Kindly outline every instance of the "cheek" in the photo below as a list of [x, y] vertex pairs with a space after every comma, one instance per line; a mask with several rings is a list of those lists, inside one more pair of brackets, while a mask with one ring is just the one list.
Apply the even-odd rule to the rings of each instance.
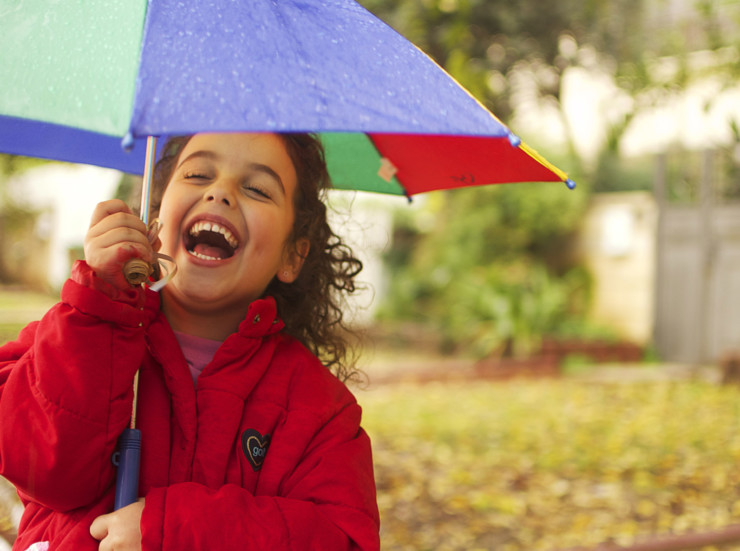
[[[259, 220], [259, 223], [253, 224], [253, 235], [257, 244], [261, 248], [273, 250], [282, 249], [292, 231], [292, 222], [285, 217], [275, 215], [263, 217]], [[257, 220], [252, 221], [257, 223]]]
[[178, 226], [183, 218], [188, 208], [188, 204], [192, 204], [193, 198], [182, 192], [175, 183], [169, 185], [162, 198], [159, 217], [163, 225], [171, 226]]
[[168, 231], [163, 230], [160, 234], [161, 247], [160, 252], [168, 255], [173, 256], [176, 250], [178, 241], [179, 241], [179, 236], [174, 230]]
[[159, 237], [162, 243], [162, 252], [173, 251], [176, 244], [179, 240], [180, 236], [180, 229], [179, 224], [182, 219], [182, 215], [176, 202], [172, 200], [168, 200], [166, 193], [163, 199], [159, 214], [159, 218], [162, 225]]

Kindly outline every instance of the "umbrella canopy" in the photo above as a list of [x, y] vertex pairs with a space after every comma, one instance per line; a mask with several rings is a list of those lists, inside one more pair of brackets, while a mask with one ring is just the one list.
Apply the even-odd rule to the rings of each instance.
[[2, 9], [4, 32], [0, 37], [0, 76], [0, 151], [108, 167], [139, 174], [144, 168], [143, 138], [211, 131], [288, 132], [319, 132], [325, 145], [329, 167], [335, 187], [411, 195], [430, 190], [508, 182], [569, 181], [567, 176], [535, 153], [424, 53], [352, 0], [148, 0], [132, 0], [122, 3], [99, 0], [27, 0]]

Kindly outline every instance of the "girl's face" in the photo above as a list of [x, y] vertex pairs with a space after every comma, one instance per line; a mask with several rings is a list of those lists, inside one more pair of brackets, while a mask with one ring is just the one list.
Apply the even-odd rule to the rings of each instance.
[[297, 247], [290, 239], [294, 216], [294, 199], [297, 183], [296, 171], [282, 140], [274, 134], [200, 134], [194, 136], [182, 150], [162, 200], [159, 216], [162, 223], [160, 251], [175, 259], [177, 271], [172, 280], [163, 290], [165, 304], [193, 314], [223, 314], [241, 319], [250, 303], [261, 296], [274, 276], [289, 284], [298, 276], [308, 246], [306, 240], [300, 240]]

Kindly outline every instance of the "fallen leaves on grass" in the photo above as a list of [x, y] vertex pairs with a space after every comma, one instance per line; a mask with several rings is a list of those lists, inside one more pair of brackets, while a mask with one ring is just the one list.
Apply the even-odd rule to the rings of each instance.
[[603, 385], [560, 381], [387, 386], [363, 392], [364, 424], [373, 440], [384, 550], [455, 550], [459, 549], [542, 550], [594, 545], [607, 541], [628, 545], [638, 537], [716, 529], [740, 520], [740, 393], [737, 388], [694, 383]]

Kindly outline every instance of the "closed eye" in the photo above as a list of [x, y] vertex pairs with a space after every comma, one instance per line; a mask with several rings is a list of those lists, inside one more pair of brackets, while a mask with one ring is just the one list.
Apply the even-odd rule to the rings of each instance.
[[244, 192], [250, 194], [254, 194], [262, 198], [267, 199], [272, 199], [271, 194], [265, 189], [259, 186], [252, 184], [245, 184], [243, 187]]
[[186, 172], [184, 176], [184, 179], [188, 180], [189, 179], [193, 179], [197, 180], [202, 179], [208, 179], [208, 177], [205, 173], [197, 172]]

